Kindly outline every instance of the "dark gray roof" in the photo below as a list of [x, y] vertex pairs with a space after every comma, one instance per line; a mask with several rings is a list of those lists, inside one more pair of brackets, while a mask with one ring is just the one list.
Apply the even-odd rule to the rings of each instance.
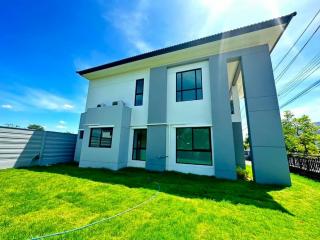
[[288, 25], [291, 20], [296, 14], [294, 11], [293, 13], [277, 18], [255, 24], [250, 25], [236, 29], [220, 33], [206, 37], [191, 41], [152, 51], [131, 57], [112, 62], [76, 72], [81, 75], [101, 70], [128, 63], [160, 55], [180, 50], [200, 45], [240, 35], [272, 27], [278, 25], [284, 24]]

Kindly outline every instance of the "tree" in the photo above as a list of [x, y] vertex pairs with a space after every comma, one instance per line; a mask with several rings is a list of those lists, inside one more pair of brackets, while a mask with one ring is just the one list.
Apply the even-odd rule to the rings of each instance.
[[303, 153], [306, 154], [310, 154], [308, 153], [314, 154], [318, 154], [319, 150], [317, 146], [317, 142], [320, 141], [320, 135], [317, 133], [319, 129], [320, 128], [313, 123], [312, 123], [310, 118], [308, 116], [304, 115], [303, 116], [297, 119], [298, 125], [298, 135], [300, 142], [300, 143], [303, 147]]
[[37, 130], [44, 131], [44, 127], [40, 125], [35, 124], [32, 124], [28, 125], [27, 129], [28, 127], [28, 129]]
[[293, 114], [289, 111], [285, 111], [284, 114], [284, 118], [282, 122], [282, 125], [287, 152], [291, 153], [298, 152], [299, 146], [299, 141], [297, 133], [297, 124], [296, 119], [295, 119]]
[[244, 144], [244, 150], [249, 150], [250, 149], [250, 145], [249, 138], [247, 135], [245, 139], [243, 146]]
[[15, 124], [9, 123], [3, 125], [5, 125], [5, 126], [13, 128], [20, 128], [20, 126]]
[[289, 153], [293, 153], [314, 154], [319, 154], [319, 149], [317, 145], [320, 140], [320, 136], [318, 133], [319, 127], [314, 124], [308, 116], [304, 115], [299, 118], [295, 118], [294, 115], [289, 111], [284, 112], [284, 118], [282, 122], [283, 131], [284, 135], [286, 148]]

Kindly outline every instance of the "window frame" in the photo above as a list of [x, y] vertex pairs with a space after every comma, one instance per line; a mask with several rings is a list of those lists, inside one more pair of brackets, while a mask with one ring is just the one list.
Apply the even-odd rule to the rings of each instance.
[[[202, 69], [201, 67], [199, 68], [191, 69], [183, 71], [176, 72], [176, 102], [183, 102], [190, 101], [203, 100], [203, 90], [202, 73]], [[194, 77], [195, 87], [193, 88], [187, 89], [183, 89], [183, 73], [187, 73], [185, 72], [194, 72]], [[193, 91], [191, 90], [195, 91], [195, 99], [189, 100], [183, 100], [183, 92], [188, 91]], [[201, 87], [197, 87], [197, 70], [200, 70], [201, 74], [200, 83], [201, 83]], [[178, 74], [180, 74], [180, 89], [179, 91], [177, 87], [178, 85]], [[200, 96], [198, 99], [198, 90], [201, 90], [202, 94], [202, 95], [201, 99]], [[178, 92], [181, 96], [179, 101], [178, 99]]]
[[[213, 165], [212, 156], [212, 150], [211, 133], [211, 127], [177, 127], [176, 129], [176, 164], [181, 164], [196, 165], [207, 166], [211, 166]], [[193, 152], [210, 152], [210, 164], [204, 164], [186, 163], [182, 163], [177, 161], [178, 160], [177, 153], [178, 151]], [[181, 150], [177, 148], [178, 144], [177, 145], [178, 140], [177, 129], [181, 129], [182, 128], [191, 128], [192, 130], [192, 138], [191, 136], [192, 142], [192, 149], [190, 150]], [[198, 149], [194, 148], [194, 129], [208, 129], [209, 131], [209, 135], [208, 137], [210, 149], [208, 150], [202, 149]]]
[[83, 139], [84, 135], [84, 130], [79, 130], [79, 139]]
[[[144, 78], [140, 78], [142, 79], [137, 79], [135, 82], [135, 93], [134, 106], [143, 106], [143, 102], [144, 86]], [[140, 93], [137, 92], [137, 86], [139, 81], [142, 81], [142, 92]], [[141, 96], [142, 97], [141, 104], [142, 105], [137, 105], [137, 96]]]
[[[96, 127], [94, 128], [90, 128], [90, 132], [89, 145], [88, 147], [97, 148], [112, 148], [113, 129], [113, 127]], [[110, 132], [111, 137], [110, 146], [107, 146], [101, 145], [102, 135], [103, 130], [111, 131]], [[94, 129], [99, 129], [100, 131], [99, 141], [99, 145], [97, 146], [92, 146], [91, 141], [92, 137], [92, 133]]]
[[134, 159], [134, 151], [141, 150], [145, 150], [146, 152], [146, 147], [144, 148], [140, 146], [141, 147], [136, 147], [136, 148], [134, 147], [135, 133], [137, 131], [142, 131], [140, 130], [146, 131], [146, 144], [147, 142], [147, 128], [136, 128], [138, 129], [133, 129], [133, 136], [132, 151], [132, 160], [137, 161], [147, 162], [145, 161], [147, 160], [138, 159]]
[[230, 99], [230, 106], [232, 116], [234, 113], [235, 115], [234, 103], [233, 99]]

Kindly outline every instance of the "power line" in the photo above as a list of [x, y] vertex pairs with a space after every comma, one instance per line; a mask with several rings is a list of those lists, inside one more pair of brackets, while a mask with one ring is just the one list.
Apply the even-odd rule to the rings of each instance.
[[300, 81], [295, 83], [295, 85], [291, 86], [292, 87], [282, 94], [284, 95], [280, 96], [283, 97], [285, 96], [292, 91], [297, 87], [303, 82], [311, 75], [320, 68], [320, 63], [316, 68], [312, 70], [309, 74]]
[[320, 59], [320, 50], [317, 55], [312, 58], [311, 61], [308, 62], [298, 74], [296, 74], [294, 78], [290, 81], [285, 84], [279, 92], [279, 95], [283, 94], [281, 93], [285, 91], [286, 91], [287, 87], [293, 83], [295, 81], [301, 77], [302, 77], [307, 73], [316, 65], [317, 65]]
[[288, 64], [276, 78], [276, 83], [280, 80], [290, 67], [300, 54], [302, 51], [304, 49], [314, 36], [316, 34], [320, 27], [320, 24], [319, 24], [312, 34], [305, 43], [302, 47], [298, 52], [292, 59]]
[[308, 24], [301, 34], [300, 35], [296, 40], [294, 43], [282, 58], [278, 63], [274, 69], [275, 72], [276, 70], [283, 61], [288, 55], [297, 43], [301, 38], [306, 31], [318, 15], [320, 13], [320, 9], [319, 9], [312, 19]]
[[314, 83], [309, 86], [297, 94], [285, 103], [280, 106], [280, 109], [286, 106], [295, 101], [301, 97], [305, 95], [311, 91], [313, 89], [319, 86], [320, 86], [320, 79], [318, 80]]
[[278, 96], [281, 96], [293, 90], [298, 85], [306, 79], [314, 72], [319, 68], [320, 64], [320, 51], [309, 63], [305, 65], [301, 71], [290, 81], [284, 85], [284, 86], [279, 92]]

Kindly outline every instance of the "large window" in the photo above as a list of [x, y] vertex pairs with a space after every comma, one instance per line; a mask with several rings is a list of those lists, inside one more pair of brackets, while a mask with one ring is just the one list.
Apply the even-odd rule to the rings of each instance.
[[185, 101], [198, 100], [203, 99], [202, 82], [202, 73], [201, 69], [193, 69], [195, 70], [190, 70], [182, 72], [177, 72], [176, 75], [176, 102]]
[[194, 128], [176, 128], [176, 162], [185, 164], [206, 165], [212, 165], [212, 159], [210, 129], [209, 127], [198, 127]]
[[135, 129], [134, 131], [133, 146], [132, 159], [135, 160], [145, 161], [146, 159], [146, 147], [147, 129]]
[[112, 140], [113, 128], [91, 128], [90, 136], [89, 147], [106, 148], [111, 148]]
[[135, 104], [133, 105], [138, 106], [142, 106], [143, 104], [143, 95], [144, 83], [144, 79], [138, 79], [140, 80], [136, 80], [135, 97]]

